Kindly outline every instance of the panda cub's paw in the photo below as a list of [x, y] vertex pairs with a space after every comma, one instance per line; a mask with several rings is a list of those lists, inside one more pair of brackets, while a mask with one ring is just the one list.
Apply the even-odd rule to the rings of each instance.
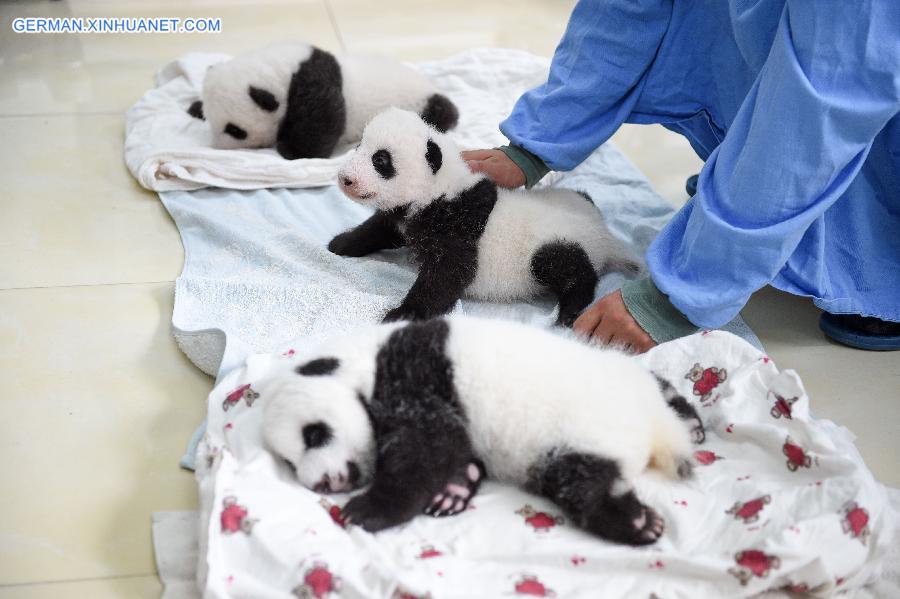
[[416, 311], [405, 306], [401, 305], [393, 309], [389, 310], [383, 318], [382, 323], [388, 323], [400, 321], [404, 321], [423, 320]]
[[475, 495], [485, 475], [485, 469], [483, 463], [479, 460], [473, 460], [465, 465], [464, 469], [452, 477], [447, 483], [443, 490], [434, 496], [424, 513], [434, 517], [441, 517], [455, 515], [466, 510], [471, 500]]
[[[590, 502], [584, 505], [585, 512], [580, 513], [582, 524], [585, 528], [603, 538], [618, 543], [636, 546], [653, 544], [661, 537], [665, 529], [665, 522], [659, 513], [639, 500], [633, 488], [620, 495], [611, 492], [605, 499], [598, 502]], [[577, 521], [579, 514], [571, 513]]]
[[694, 444], [703, 444], [706, 438], [705, 433], [705, 429], [702, 422], [699, 418], [694, 418], [688, 421], [690, 427], [691, 439]]
[[631, 540], [632, 545], [643, 545], [655, 543], [662, 535], [665, 528], [665, 524], [663, 518], [654, 510], [644, 505], [643, 513], [632, 522], [634, 529], [634, 535]]
[[341, 514], [345, 522], [357, 525], [369, 532], [376, 532], [403, 523], [406, 519], [391, 517], [385, 507], [376, 502], [369, 493], [364, 493], [351, 499], [343, 508]]
[[328, 244], [327, 249], [332, 253], [340, 256], [353, 257], [362, 257], [369, 253], [361, 248], [354, 230], [350, 230], [335, 236]]

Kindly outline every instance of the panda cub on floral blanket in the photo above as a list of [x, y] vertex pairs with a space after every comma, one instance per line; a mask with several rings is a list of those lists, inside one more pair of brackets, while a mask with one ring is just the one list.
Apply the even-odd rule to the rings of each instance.
[[209, 68], [204, 78], [202, 98], [190, 105], [188, 113], [209, 123], [214, 147], [226, 149], [274, 147], [286, 159], [329, 157], [337, 146], [358, 141], [367, 122], [386, 107], [395, 106], [417, 111], [420, 116], [442, 131], [454, 128], [458, 119], [458, 109], [448, 98], [438, 93], [434, 85], [423, 75], [397, 61], [381, 57], [350, 56], [338, 58], [323, 50], [302, 42], [282, 42], [249, 52]]
[[418, 267], [418, 277], [401, 305], [388, 312], [384, 320], [423, 319], [447, 313], [464, 293], [482, 300], [507, 301], [530, 298], [549, 290], [559, 302], [558, 324], [569, 326], [593, 299], [599, 272], [638, 272], [639, 266], [629, 258], [624, 245], [609, 232], [598, 209], [586, 196], [570, 190], [554, 188], [530, 191], [500, 189], [484, 175], [471, 173], [452, 139], [426, 124], [417, 114], [393, 108], [378, 115], [366, 126], [360, 145], [338, 173], [339, 186], [350, 199], [377, 211], [360, 225], [333, 238], [327, 249], [342, 256], [360, 257], [385, 248], [409, 247]]
[[523, 488], [557, 503], [578, 526], [605, 539], [637, 546], [657, 541], [665, 525], [657, 513], [638, 499], [631, 481], [650, 466], [675, 479], [690, 474], [691, 441], [703, 441], [704, 429], [695, 409], [666, 384], [624, 353], [588, 345], [570, 335], [506, 321], [453, 316], [418, 322], [377, 325], [327, 342], [289, 361], [260, 384], [264, 439], [269, 449], [292, 468], [301, 484], [318, 492], [344, 492], [371, 485], [345, 505], [342, 515], [367, 530], [376, 531], [404, 523], [418, 514], [449, 515], [463, 511], [485, 475]]

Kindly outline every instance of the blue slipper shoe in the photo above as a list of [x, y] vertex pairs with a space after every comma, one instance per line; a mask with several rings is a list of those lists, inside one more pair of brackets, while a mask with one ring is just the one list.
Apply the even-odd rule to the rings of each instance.
[[692, 197], [696, 194], [699, 176], [699, 174], [696, 174], [689, 177], [686, 181], [685, 186], [685, 190], [688, 195]]
[[876, 318], [847, 314], [831, 314], [826, 312], [821, 315], [819, 325], [820, 329], [830, 338], [842, 344], [859, 349], [882, 351], [900, 350], [900, 322], [884, 321]]

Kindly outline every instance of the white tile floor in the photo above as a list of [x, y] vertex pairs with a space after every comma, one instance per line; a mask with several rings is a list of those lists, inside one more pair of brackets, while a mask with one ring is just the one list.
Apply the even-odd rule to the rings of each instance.
[[[384, 0], [277, 0], [165, 0], [161, 2], [72, 0], [1, 3], [0, 12], [0, 122], [4, 133], [0, 156], [0, 364], [5, 390], [0, 405], [0, 450], [4, 487], [0, 499], [0, 597], [155, 597], [159, 593], [150, 544], [150, 512], [195, 507], [194, 479], [175, 466], [187, 438], [203, 412], [203, 399], [212, 382], [182, 357], [169, 332], [174, 282], [184, 255], [175, 227], [154, 194], [140, 188], [127, 173], [122, 160], [123, 112], [150, 85], [153, 71], [165, 61], [189, 50], [236, 52], [277, 39], [303, 38], [331, 50], [376, 51], [412, 60], [441, 57], [472, 46], [514, 46], [549, 56], [563, 31], [572, 0], [522, 0], [517, 2]], [[825, 341], [815, 327], [817, 311], [806, 301], [766, 289], [755, 296], [744, 313], [780, 366], [798, 370], [811, 393], [815, 412], [846, 425], [860, 435], [859, 445], [873, 470], [883, 481], [900, 486], [900, 354], [873, 354], [846, 349]], [[210, 16], [223, 18], [224, 33], [213, 35], [16, 35], [9, 30], [12, 16]], [[657, 127], [625, 127], [613, 139], [674, 203], [684, 202], [683, 180], [701, 165], [684, 140]]]

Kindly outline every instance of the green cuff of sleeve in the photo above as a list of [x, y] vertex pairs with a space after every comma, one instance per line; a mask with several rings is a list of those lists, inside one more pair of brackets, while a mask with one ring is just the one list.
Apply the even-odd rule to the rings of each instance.
[[669, 300], [655, 285], [649, 276], [642, 278], [628, 281], [621, 287], [621, 294], [626, 307], [636, 321], [658, 344], [692, 334], [699, 329], [673, 306]]
[[551, 171], [542, 159], [523, 148], [515, 145], [496, 147], [508, 157], [522, 170], [526, 178], [526, 182], [525, 187], [530, 189], [544, 176]]

